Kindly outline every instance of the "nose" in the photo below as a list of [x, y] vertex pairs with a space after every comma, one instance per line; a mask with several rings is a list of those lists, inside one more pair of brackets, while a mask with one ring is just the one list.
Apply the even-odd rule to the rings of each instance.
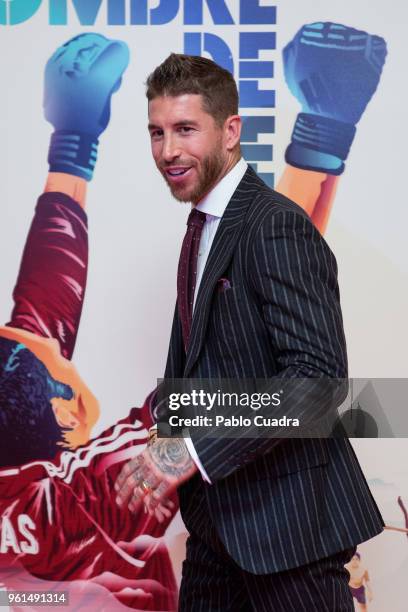
[[163, 141], [162, 156], [166, 162], [170, 162], [181, 155], [181, 150], [177, 138], [173, 135], [166, 135]]

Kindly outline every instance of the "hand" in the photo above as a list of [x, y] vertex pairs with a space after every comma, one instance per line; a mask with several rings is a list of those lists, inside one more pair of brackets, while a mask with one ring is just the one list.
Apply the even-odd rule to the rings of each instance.
[[286, 153], [286, 161], [296, 167], [336, 174], [341, 173], [355, 134], [355, 126], [361, 117], [379, 82], [387, 51], [384, 39], [350, 27], [329, 22], [308, 24], [302, 27], [284, 49], [283, 54], [285, 78], [291, 92], [301, 102], [302, 112], [298, 117], [292, 136], [292, 142]]
[[45, 70], [44, 99], [44, 110], [46, 119], [58, 130], [65, 130], [76, 133], [81, 132], [97, 137], [104, 131], [109, 123], [111, 95], [120, 88], [123, 73], [129, 62], [129, 51], [126, 43], [116, 40], [111, 40], [99, 34], [87, 33], [74, 37], [58, 48], [48, 61]]
[[129, 50], [124, 42], [109, 39], [99, 34], [88, 33], [74, 37], [57, 50], [48, 61], [45, 70], [44, 99], [44, 109], [45, 117], [54, 127], [56, 131], [52, 138], [49, 159], [51, 172], [65, 172], [90, 180], [95, 163], [98, 139], [109, 123], [111, 98], [112, 94], [119, 89], [123, 73], [129, 63]]
[[168, 498], [178, 486], [196, 474], [197, 468], [190, 455], [184, 440], [180, 438], [156, 438], [154, 442], [150, 443], [144, 451], [134, 459], [130, 460], [123, 468], [119, 475], [115, 484], [117, 495], [116, 501], [121, 506], [127, 504], [130, 510], [134, 511], [142, 501], [150, 515], [154, 514], [159, 522], [163, 521], [165, 516], [170, 516], [170, 509], [173, 505]]
[[310, 24], [304, 26], [298, 31], [293, 40], [286, 45], [283, 52], [285, 78], [291, 92], [300, 102], [304, 113], [313, 113], [355, 125], [361, 117], [379, 82], [387, 51], [384, 39], [344, 25], [327, 22]]

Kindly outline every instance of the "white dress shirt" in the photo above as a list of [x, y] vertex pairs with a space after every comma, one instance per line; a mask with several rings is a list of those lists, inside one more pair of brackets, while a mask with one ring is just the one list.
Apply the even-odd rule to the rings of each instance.
[[[197, 277], [194, 298], [193, 310], [194, 309], [199, 288], [205, 267], [216, 232], [227, 205], [246, 171], [248, 166], [242, 157], [237, 163], [214, 187], [196, 206], [196, 209], [206, 214], [206, 219], [201, 234], [197, 264]], [[185, 438], [187, 448], [192, 458], [206, 481], [212, 483], [200, 461], [191, 438]]]

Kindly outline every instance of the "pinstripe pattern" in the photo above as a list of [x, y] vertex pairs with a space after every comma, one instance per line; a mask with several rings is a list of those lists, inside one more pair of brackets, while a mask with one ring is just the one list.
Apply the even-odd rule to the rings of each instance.
[[[217, 231], [198, 292], [188, 353], [183, 352], [180, 320], [175, 312], [165, 377], [219, 378], [322, 377], [343, 378], [347, 376], [347, 361], [338, 287], [336, 261], [328, 246], [302, 209], [283, 196], [269, 189], [249, 167], [230, 201]], [[225, 549], [240, 568], [257, 575], [284, 571], [328, 557], [381, 533], [383, 522], [348, 439], [299, 439], [287, 440], [215, 439], [207, 440], [200, 438], [192, 440], [213, 485], [192, 479], [180, 488], [180, 496], [183, 518], [191, 530], [199, 529], [204, 514], [209, 516]], [[188, 502], [197, 485], [202, 491], [204, 501], [197, 506]], [[229, 278], [231, 288], [223, 292], [214, 291], [220, 277]]]
[[355, 552], [355, 547], [295, 569], [271, 574], [257, 575], [241, 569], [229, 555], [217, 534], [212, 518], [206, 513], [198, 510], [206, 505], [205, 492], [200, 484], [200, 476], [196, 476], [193, 480], [194, 491], [188, 496], [180, 494], [183, 510], [187, 512], [188, 520], [186, 524], [190, 534], [187, 544], [187, 552], [183, 567], [182, 581], [179, 600], [179, 612], [312, 612], [354, 612], [354, 607], [348, 583], [349, 576], [344, 566]]

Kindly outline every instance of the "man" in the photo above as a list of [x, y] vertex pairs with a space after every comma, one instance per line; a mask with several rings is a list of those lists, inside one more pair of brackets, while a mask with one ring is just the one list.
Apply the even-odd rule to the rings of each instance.
[[365, 612], [367, 609], [367, 599], [370, 603], [373, 598], [373, 594], [370, 579], [367, 568], [361, 563], [361, 557], [360, 553], [356, 551], [350, 562], [345, 566], [350, 575], [350, 580], [349, 585], [353, 598], [357, 601], [360, 612]]
[[[241, 158], [237, 90], [232, 75], [205, 58], [171, 54], [147, 79], [151, 149], [157, 166], [177, 200], [193, 203], [181, 252], [177, 283], [178, 295], [171, 336], [165, 378], [307, 378], [347, 378], [347, 362], [334, 255], [302, 209], [290, 200], [268, 188]], [[357, 544], [381, 532], [383, 523], [348, 439], [210, 439], [192, 434], [192, 439], [155, 439], [142, 455], [125, 466], [116, 483], [119, 503], [135, 509], [142, 500], [151, 514], [175, 487], [179, 488], [180, 509], [189, 534], [179, 605], [184, 611], [293, 610], [354, 610], [344, 564], [350, 560]]]

